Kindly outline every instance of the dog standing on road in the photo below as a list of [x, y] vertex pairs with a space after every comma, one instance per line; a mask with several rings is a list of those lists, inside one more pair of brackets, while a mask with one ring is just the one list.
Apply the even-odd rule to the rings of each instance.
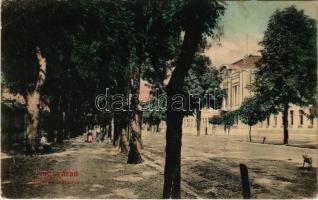
[[305, 165], [305, 163], [308, 163], [311, 169], [312, 165], [312, 158], [309, 156], [305, 154], [303, 156], [303, 168]]

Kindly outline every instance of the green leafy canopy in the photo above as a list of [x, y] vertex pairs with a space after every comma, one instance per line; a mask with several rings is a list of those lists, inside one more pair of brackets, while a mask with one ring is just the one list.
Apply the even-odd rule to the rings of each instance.
[[268, 26], [265, 32], [265, 35], [261, 43], [263, 47], [261, 51], [262, 57], [257, 65], [258, 69], [252, 89], [255, 94], [260, 96], [270, 104], [275, 105], [276, 109], [280, 110], [285, 106], [291, 103], [302, 106], [311, 104], [315, 101], [314, 96], [317, 90], [317, 80], [316, 69], [317, 57], [316, 34], [316, 24], [315, 20], [310, 18], [304, 14], [303, 10], [298, 10], [293, 6], [281, 10], [277, 10], [270, 18]]

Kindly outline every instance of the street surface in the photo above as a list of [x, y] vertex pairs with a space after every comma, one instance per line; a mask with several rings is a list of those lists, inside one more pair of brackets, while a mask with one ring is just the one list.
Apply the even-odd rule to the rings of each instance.
[[[66, 141], [65, 146], [66, 151], [33, 157], [18, 156], [14, 157], [2, 154], [2, 197], [13, 198], [161, 198], [163, 183], [164, 153], [165, 137], [163, 131], [159, 134], [143, 133], [144, 147], [142, 154], [145, 161], [141, 164], [137, 165], [126, 164], [126, 155], [120, 153], [118, 149], [113, 147], [108, 140], [101, 143], [84, 143], [84, 137], [80, 137]], [[224, 135], [202, 135], [198, 137], [185, 134], [183, 138], [182, 155], [182, 198], [241, 198], [241, 189], [239, 167], [240, 162], [248, 166], [252, 198], [314, 198], [317, 193], [317, 149], [277, 145], [244, 142]], [[302, 168], [302, 154], [307, 154], [313, 158], [313, 169]], [[78, 172], [78, 176], [67, 176], [59, 177], [55, 174], [62, 172]], [[44, 171], [53, 172], [52, 178], [38, 173]]]

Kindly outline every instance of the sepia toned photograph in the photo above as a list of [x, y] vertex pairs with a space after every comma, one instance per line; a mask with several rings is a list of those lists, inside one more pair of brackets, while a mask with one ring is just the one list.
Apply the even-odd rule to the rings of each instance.
[[317, 176], [318, 102], [317, 75], [317, 36], [318, 2], [313, 0], [159, 0], [1, 0], [1, 170], [1, 198], [8, 199], [314, 199], [318, 198]]

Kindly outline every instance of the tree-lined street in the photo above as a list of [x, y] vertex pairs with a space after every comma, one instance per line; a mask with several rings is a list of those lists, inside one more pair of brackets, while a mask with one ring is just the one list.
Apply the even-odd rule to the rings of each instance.
[[[242, 25], [231, 14], [248, 17], [249, 13], [244, 3], [220, 0], [171, 0], [167, 1], [145, 0], [128, 1], [124, 0], [45, 0], [4, 0], [1, 5], [1, 16], [2, 22], [1, 39], [1, 112], [2, 178], [3, 196], [14, 198], [174, 198], [238, 198], [242, 197], [241, 180], [244, 189], [250, 180], [252, 198], [300, 198], [313, 197], [316, 193], [316, 138], [311, 133], [317, 129], [317, 83], [316, 70], [317, 58], [316, 25], [312, 15], [307, 15], [308, 5], [305, 9], [288, 3], [271, 7], [270, 14], [259, 28], [231, 30]], [[246, 46], [234, 51], [238, 37], [228, 49], [230, 53], [236, 52], [242, 59], [219, 67], [214, 61], [216, 57], [208, 54], [229, 42], [229, 35], [246, 34]], [[254, 55], [248, 53], [248, 36], [249, 32], [258, 38], [254, 42]], [[250, 172], [250, 179], [245, 175], [240, 176], [239, 164], [245, 164]], [[210, 133], [207, 127], [221, 129], [222, 134]], [[142, 101], [142, 86], [147, 86], [146, 101]], [[252, 27], [260, 24], [255, 20], [246, 24]], [[220, 54], [227, 62], [235, 58]], [[261, 129], [266, 120], [267, 135]], [[243, 134], [244, 124], [249, 126], [249, 131]], [[226, 19], [230, 17], [232, 21], [230, 27]], [[250, 8], [253, 13], [260, 9]], [[262, 16], [253, 18], [262, 21]]]

